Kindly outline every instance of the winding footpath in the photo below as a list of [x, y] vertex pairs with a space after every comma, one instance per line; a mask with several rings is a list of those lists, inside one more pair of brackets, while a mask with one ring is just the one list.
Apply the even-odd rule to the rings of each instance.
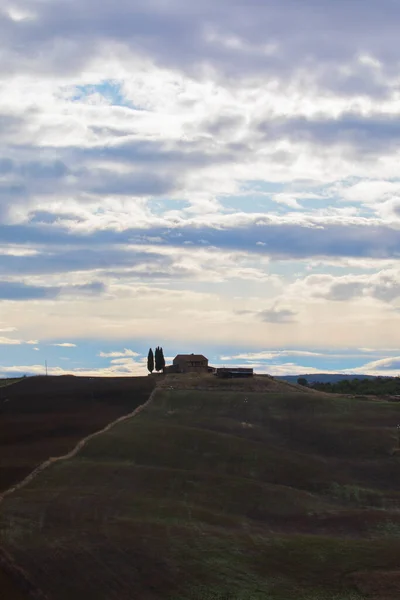
[[[30, 582], [27, 574], [14, 563], [11, 557], [0, 546], [0, 599], [21, 600], [27, 597], [33, 598], [37, 600], [48, 600], [47, 596]], [[140, 414], [154, 399], [156, 394], [160, 388], [155, 387], [151, 394], [146, 402], [138, 407], [132, 412], [113, 421], [102, 429], [91, 434], [82, 439], [71, 451], [64, 455], [57, 457], [51, 457], [36, 468], [25, 478], [19, 483], [6, 490], [0, 494], [0, 507], [5, 498], [29, 484], [36, 476], [52, 465], [58, 462], [68, 460], [76, 456], [83, 447], [92, 439], [110, 430], [117, 425]], [[4, 596], [3, 592], [10, 590], [10, 596]]]

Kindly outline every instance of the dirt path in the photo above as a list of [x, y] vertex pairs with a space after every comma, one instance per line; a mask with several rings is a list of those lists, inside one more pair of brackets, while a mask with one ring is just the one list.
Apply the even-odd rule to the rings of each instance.
[[131, 418], [137, 415], [153, 401], [155, 394], [159, 388], [155, 388], [146, 402], [135, 409], [134, 411], [115, 420], [102, 429], [89, 435], [84, 438], [68, 453], [62, 456], [56, 457], [52, 457], [47, 460], [38, 467], [17, 485], [13, 486], [0, 494], [0, 503], [9, 495], [25, 486], [41, 472], [56, 462], [67, 460], [73, 457], [92, 439], [104, 433], [112, 428], [119, 423]]
[[0, 388], [3, 389], [10, 387], [11, 385], [15, 385], [21, 381], [22, 381], [22, 378], [14, 381], [9, 382], [2, 384], [4, 383], [0, 383]]
[[[27, 598], [35, 598], [38, 600], [46, 600], [46, 596], [32, 585], [27, 574], [21, 571], [18, 566], [13, 563], [12, 558], [7, 555], [0, 547], [0, 598], [6, 600], [27, 600]], [[153, 401], [158, 389], [156, 386], [146, 402], [138, 407], [132, 412], [117, 419], [110, 423], [102, 429], [89, 435], [84, 438], [69, 452], [62, 456], [50, 458], [44, 462], [20, 482], [0, 494], [0, 505], [7, 496], [24, 487], [34, 479], [40, 473], [50, 466], [58, 462], [68, 460], [76, 456], [83, 447], [92, 439], [110, 430], [116, 425], [137, 415], [149, 405]]]

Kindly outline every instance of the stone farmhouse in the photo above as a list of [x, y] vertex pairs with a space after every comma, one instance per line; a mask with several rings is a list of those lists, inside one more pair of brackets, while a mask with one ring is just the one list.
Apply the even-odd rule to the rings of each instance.
[[166, 371], [172, 373], [170, 372], [181, 373], [187, 373], [191, 372], [206, 373], [209, 371], [208, 360], [205, 356], [196, 354], [190, 354], [186, 355], [182, 354], [178, 354], [173, 360], [173, 364], [167, 367]]

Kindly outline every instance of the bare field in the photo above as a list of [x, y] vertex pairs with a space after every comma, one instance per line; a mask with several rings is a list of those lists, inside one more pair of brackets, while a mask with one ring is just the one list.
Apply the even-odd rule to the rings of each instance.
[[400, 404], [295, 392], [290, 386], [282, 393], [237, 389], [176, 389], [178, 380], [165, 379], [153, 402], [143, 412], [90, 441], [74, 459], [55, 464], [3, 501], [0, 520], [1, 544], [26, 571], [31, 582], [54, 600], [84, 599], [203, 600], [211, 599], [268, 600], [389, 600], [397, 586], [400, 567], [400, 485], [396, 430], [400, 414]]
[[154, 386], [153, 378], [87, 378], [70, 376], [50, 377], [25, 378], [16, 383], [0, 388], [0, 493], [22, 479], [41, 463], [50, 457], [65, 454], [81, 439], [92, 432], [101, 429], [108, 423], [129, 412], [147, 400]]

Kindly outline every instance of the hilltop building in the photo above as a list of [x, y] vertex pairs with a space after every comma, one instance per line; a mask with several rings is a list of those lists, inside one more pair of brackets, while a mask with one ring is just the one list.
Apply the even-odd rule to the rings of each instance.
[[209, 372], [208, 360], [205, 356], [196, 354], [190, 354], [186, 355], [182, 354], [178, 354], [173, 360], [173, 364], [167, 367], [166, 371], [171, 373], [187, 373], [192, 372], [205, 373]]
[[217, 368], [216, 373], [217, 377], [224, 378], [248, 378], [254, 376], [254, 372], [253, 368], [235, 367], [233, 366], [228, 368]]

